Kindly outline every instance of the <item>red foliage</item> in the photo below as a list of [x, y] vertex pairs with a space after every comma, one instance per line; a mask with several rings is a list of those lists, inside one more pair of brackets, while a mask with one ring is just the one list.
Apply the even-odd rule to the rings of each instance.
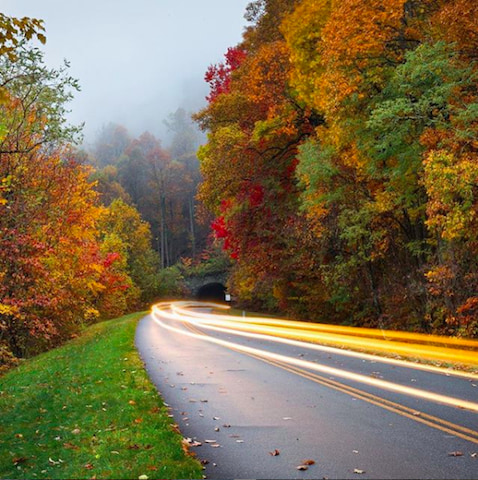
[[215, 233], [216, 238], [226, 238], [228, 234], [225, 223], [225, 220], [223, 216], [216, 218], [212, 223], [212, 227]]
[[226, 62], [215, 65], [211, 65], [207, 70], [204, 79], [210, 86], [210, 94], [205, 98], [212, 104], [220, 94], [228, 93], [230, 89], [230, 83], [231, 73], [238, 68], [246, 57], [246, 52], [240, 47], [233, 47], [228, 49], [225, 55]]
[[251, 207], [257, 207], [263, 203], [264, 195], [264, 188], [260, 185], [253, 185], [250, 189], [248, 194], [249, 198], [249, 203]]
[[108, 268], [116, 261], [120, 258], [120, 254], [115, 252], [111, 252], [110, 254], [109, 252], [103, 262], [104, 267]]

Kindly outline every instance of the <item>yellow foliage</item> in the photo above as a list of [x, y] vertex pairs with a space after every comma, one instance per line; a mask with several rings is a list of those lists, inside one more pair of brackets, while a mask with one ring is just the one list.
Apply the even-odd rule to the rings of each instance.
[[105, 290], [106, 287], [102, 284], [94, 280], [92, 280], [88, 282], [87, 286], [90, 291], [95, 294], [99, 293]]
[[477, 216], [478, 201], [475, 197], [475, 186], [478, 182], [477, 158], [465, 156], [458, 159], [452, 154], [444, 151], [431, 151], [424, 162], [425, 170], [424, 183], [429, 199], [427, 206], [428, 219], [426, 223], [432, 229], [436, 231], [446, 240], [462, 238], [476, 237], [476, 230], [473, 226]]
[[333, 1], [329, 0], [303, 0], [294, 11], [283, 20], [281, 29], [290, 50], [290, 59], [293, 66], [290, 76], [290, 82], [298, 94], [300, 99], [316, 109], [320, 110], [322, 106], [321, 84], [324, 67], [322, 60], [323, 48], [322, 31], [330, 16]]
[[0, 315], [10, 315], [14, 316], [18, 314], [18, 308], [14, 306], [1, 303], [0, 304]]
[[99, 318], [100, 316], [100, 312], [96, 309], [92, 307], [87, 307], [84, 312], [83, 315], [84, 320], [89, 321], [93, 321]]

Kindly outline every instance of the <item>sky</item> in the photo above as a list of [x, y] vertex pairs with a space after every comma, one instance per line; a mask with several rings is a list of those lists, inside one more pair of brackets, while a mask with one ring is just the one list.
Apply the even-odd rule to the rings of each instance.
[[135, 136], [147, 130], [161, 138], [168, 136], [163, 120], [178, 108], [195, 111], [204, 106], [208, 88], [203, 79], [207, 67], [222, 60], [227, 48], [239, 42], [246, 23], [243, 17], [248, 0], [0, 0], [0, 10], [6, 15], [20, 17], [26, 16], [43, 19], [48, 43], [40, 48], [45, 52], [46, 65], [59, 68], [65, 58], [71, 63], [70, 74], [79, 80], [81, 88], [69, 106], [71, 110], [68, 120], [74, 124], [85, 122], [85, 141], [90, 144], [103, 126], [112, 121], [123, 125]]

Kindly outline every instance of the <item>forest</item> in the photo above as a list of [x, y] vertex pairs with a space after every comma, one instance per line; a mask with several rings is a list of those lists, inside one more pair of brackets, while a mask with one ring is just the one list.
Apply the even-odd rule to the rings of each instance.
[[82, 126], [70, 126], [66, 120], [68, 103], [80, 86], [79, 81], [70, 76], [68, 62], [57, 69], [48, 68], [43, 53], [35, 44], [46, 42], [43, 21], [35, 19], [7, 17], [1, 13], [0, 20], [0, 368], [16, 363], [17, 358], [28, 357], [55, 346], [77, 335], [84, 326], [100, 320], [149, 307], [154, 300], [166, 296], [181, 296], [186, 293], [181, 281], [185, 269], [194, 267], [193, 258], [208, 263], [208, 225], [197, 221], [195, 195], [200, 176], [196, 151], [200, 136], [190, 117], [183, 109], [179, 109], [164, 120], [173, 137], [168, 150], [148, 131], [134, 139], [123, 126], [112, 123], [104, 126], [89, 149], [82, 148]]
[[210, 86], [207, 106], [194, 116], [209, 138], [199, 150], [203, 179], [198, 197], [215, 216], [213, 229], [234, 261], [229, 288], [249, 308], [279, 312], [302, 319], [467, 336], [478, 335], [478, 136], [478, 3], [473, 0], [345, 0], [260, 0], [250, 3], [245, 16], [250, 23], [240, 43], [228, 49], [222, 63], [209, 67], [205, 77]]
[[[222, 63], [212, 64], [204, 75], [210, 89], [205, 108], [193, 115], [180, 108], [164, 121], [173, 138], [167, 148], [148, 131], [135, 138], [121, 124], [106, 124], [90, 148], [81, 148], [81, 128], [67, 124], [67, 104], [81, 84], [69, 75], [67, 62], [56, 70], [46, 66], [40, 45], [46, 41], [43, 21], [30, 18], [17, 19], [0, 13], [0, 368], [54, 346], [77, 334], [84, 325], [148, 306], [157, 298], [185, 295], [182, 278], [211, 264], [229, 269], [228, 289], [238, 306], [303, 320], [474, 337], [478, 336], [478, 4], [473, 0], [255, 0], [248, 5], [242, 42], [227, 49]], [[203, 142], [198, 127], [208, 136]]]

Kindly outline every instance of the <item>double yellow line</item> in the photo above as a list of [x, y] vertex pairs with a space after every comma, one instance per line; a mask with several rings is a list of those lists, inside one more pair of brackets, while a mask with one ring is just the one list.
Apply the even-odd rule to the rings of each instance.
[[[281, 361], [268, 359], [255, 354], [245, 352], [241, 350], [236, 350], [237, 352], [248, 355], [259, 360], [310, 380], [316, 383], [352, 396], [402, 416], [460, 438], [473, 443], [478, 444], [478, 431], [473, 430], [453, 423], [443, 419], [418, 411], [367, 392], [327, 378]], [[190, 330], [195, 333], [203, 336], [207, 336], [205, 333], [185, 321], [184, 325]], [[232, 346], [231, 349], [235, 350]]]

